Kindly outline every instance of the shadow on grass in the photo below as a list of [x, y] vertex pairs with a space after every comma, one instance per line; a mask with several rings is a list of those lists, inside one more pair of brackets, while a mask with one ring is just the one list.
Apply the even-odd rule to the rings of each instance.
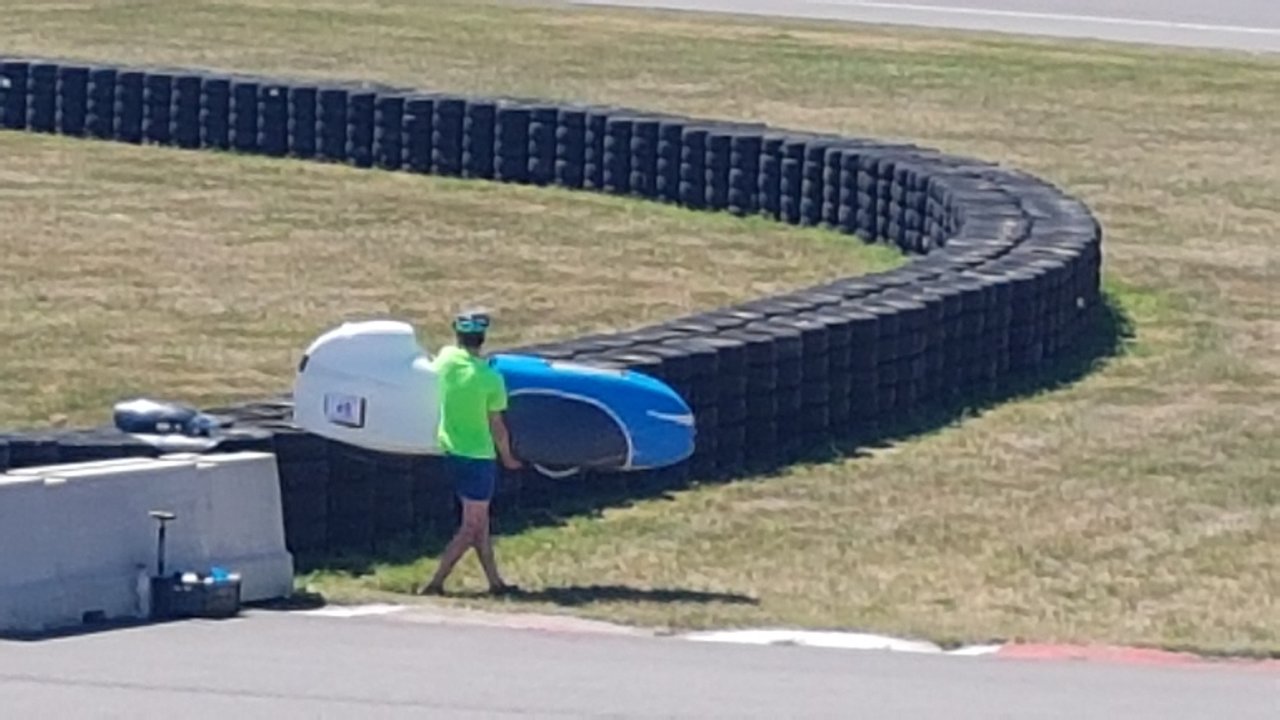
[[[512, 601], [547, 603], [568, 607], [574, 607], [599, 602], [661, 603], [720, 603], [740, 605], [758, 605], [758, 599], [735, 593], [708, 592], [674, 588], [645, 589], [619, 585], [589, 585], [585, 586], [563, 586], [549, 587], [536, 590], [518, 590], [502, 597]], [[453, 597], [487, 597], [486, 592], [470, 593], [449, 593]]]
[[318, 609], [325, 606], [327, 602], [322, 594], [310, 591], [295, 589], [289, 598], [280, 598], [245, 604], [246, 608], [263, 611], [290, 612]]
[[[913, 437], [938, 430], [1002, 404], [1069, 387], [1124, 353], [1134, 336], [1134, 324], [1113, 293], [1105, 292], [1072, 348], [1031, 371], [1010, 375], [985, 392], [971, 391], [925, 405], [892, 422], [862, 433], [857, 437], [840, 439], [806, 451], [786, 465], [825, 463], [866, 456], [872, 450], [886, 448]], [[571, 478], [551, 480], [530, 471], [505, 476], [504, 488], [493, 503], [493, 535], [518, 535], [531, 529], [561, 526], [575, 518], [597, 516], [605, 510], [625, 507], [636, 502], [670, 498], [670, 493], [696, 486], [715, 485], [744, 480], [760, 480], [775, 475], [780, 469], [692, 481], [678, 468], [643, 473], [585, 474]], [[455, 528], [451, 525], [441, 525], [362, 553], [339, 553], [296, 558], [301, 571], [330, 571], [360, 575], [372, 573], [377, 565], [400, 565], [439, 555]], [[606, 589], [564, 588], [541, 591], [542, 599], [565, 604], [579, 604], [608, 595]], [[701, 594], [677, 589], [647, 598], [659, 602], [675, 602]], [[642, 593], [636, 599], [646, 599], [642, 592], [622, 589], [613, 591]]]
[[1091, 318], [1084, 326], [1074, 345], [1065, 352], [1032, 370], [1009, 374], [988, 391], [968, 391], [941, 401], [934, 401], [858, 440], [834, 442], [829, 452], [812, 454], [806, 461], [826, 460], [865, 455], [866, 450], [890, 447], [895, 443], [949, 426], [966, 418], [978, 417], [994, 407], [1067, 388], [1103, 367], [1111, 360], [1124, 354], [1135, 336], [1135, 327], [1132, 319], [1112, 293], [1105, 292], [1101, 303], [1095, 307]]

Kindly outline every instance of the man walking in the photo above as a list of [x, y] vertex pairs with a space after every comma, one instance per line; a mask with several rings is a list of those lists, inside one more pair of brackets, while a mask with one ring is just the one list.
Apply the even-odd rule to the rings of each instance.
[[475, 548], [492, 593], [499, 594], [516, 590], [504, 582], [497, 571], [489, 531], [489, 506], [496, 488], [498, 455], [509, 470], [522, 467], [511, 451], [509, 435], [501, 414], [507, 407], [507, 393], [503, 377], [490, 366], [482, 351], [491, 318], [483, 311], [467, 311], [458, 315], [453, 322], [457, 345], [443, 347], [431, 365], [438, 378], [440, 405], [438, 441], [445, 455], [444, 466], [462, 505], [461, 526], [445, 549], [434, 577], [419, 589], [419, 594], [443, 594], [444, 581], [468, 548]]

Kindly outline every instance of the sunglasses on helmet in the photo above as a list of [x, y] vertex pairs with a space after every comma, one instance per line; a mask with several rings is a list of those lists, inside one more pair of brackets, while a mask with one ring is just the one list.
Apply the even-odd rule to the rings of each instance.
[[456, 331], [462, 333], [483, 333], [488, 329], [490, 322], [488, 315], [476, 315], [471, 315], [461, 316], [455, 319], [453, 326]]

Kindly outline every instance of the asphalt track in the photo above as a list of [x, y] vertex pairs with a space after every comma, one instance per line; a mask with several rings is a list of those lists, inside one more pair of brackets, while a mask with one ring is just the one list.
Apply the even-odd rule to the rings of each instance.
[[1274, 53], [1280, 51], [1280, 0], [656, 0], [569, 0], [578, 4], [627, 6], [835, 20], [1127, 42]]
[[705, 644], [670, 638], [516, 629], [425, 622], [411, 614], [341, 619], [253, 611], [233, 621], [202, 621], [141, 627], [34, 642], [0, 641], [0, 716], [10, 718], [151, 717], [218, 718], [480, 718], [648, 717], [733, 718], [908, 717], [929, 720], [976, 718], [1125, 718], [1129, 720], [1174, 720], [1180, 718], [1275, 719], [1280, 711], [1280, 672], [1234, 668], [1158, 667], [917, 655], [792, 647]]

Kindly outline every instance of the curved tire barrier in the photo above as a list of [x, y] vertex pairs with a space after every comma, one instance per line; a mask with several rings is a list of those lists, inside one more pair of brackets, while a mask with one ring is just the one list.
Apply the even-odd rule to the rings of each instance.
[[[1101, 227], [1085, 205], [1032, 175], [916, 146], [597, 106], [472, 97], [364, 84], [306, 83], [251, 76], [76, 64], [12, 58], [0, 60], [0, 128], [146, 144], [303, 158], [369, 168], [581, 189], [740, 215], [761, 215], [794, 225], [827, 227], [874, 242], [892, 243], [913, 258], [904, 266], [630, 330], [517, 349], [546, 357], [630, 368], [660, 377], [688, 399], [699, 419], [699, 450], [689, 462], [651, 477], [627, 478], [620, 494], [764, 471], [795, 461], [814, 446], [869, 437], [926, 407], [986, 393], [1039, 369], [1073, 347], [1100, 305]], [[223, 408], [243, 430], [224, 447], [272, 450], [279, 460], [289, 547], [295, 552], [376, 551], [409, 532], [451, 527], [453, 507], [430, 459], [380, 455], [335, 445], [289, 426], [287, 398]], [[0, 441], [0, 460], [14, 466], [160, 452], [154, 448], [110, 430], [13, 434]], [[576, 493], [596, 493], [610, 479], [521, 475], [505, 477], [499, 509], [515, 504], [557, 502]]]

